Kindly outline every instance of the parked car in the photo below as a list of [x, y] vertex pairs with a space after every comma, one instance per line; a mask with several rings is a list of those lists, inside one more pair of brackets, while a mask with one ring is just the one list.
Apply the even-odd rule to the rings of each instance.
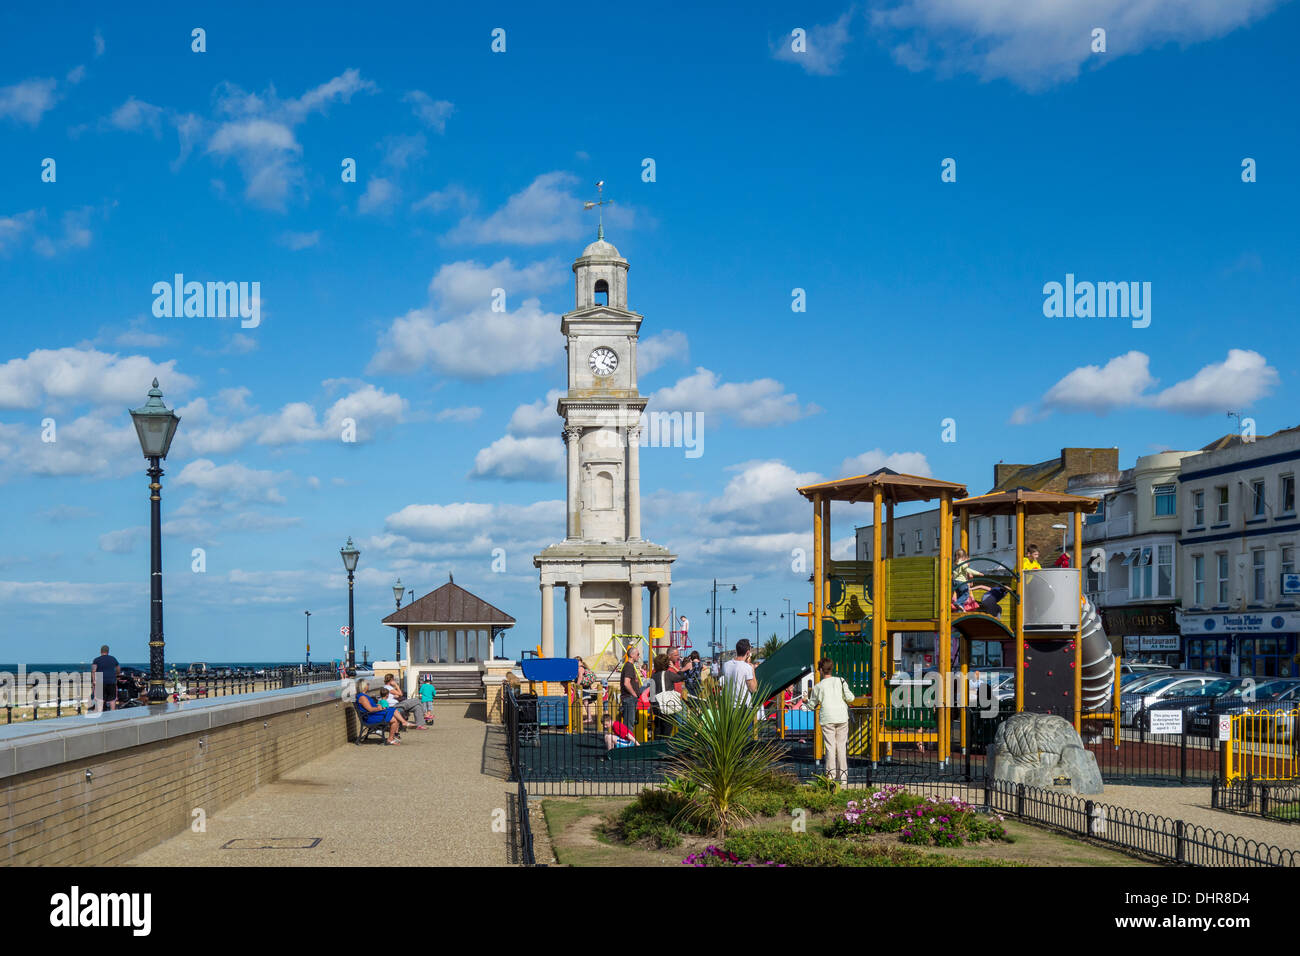
[[1144, 663], [1138, 663], [1126, 661], [1122, 663], [1121, 674], [1144, 674], [1154, 671], [1165, 670], [1165, 671], [1173, 669], [1170, 665], [1166, 664]]
[[1122, 690], [1120, 700], [1122, 724], [1137, 729], [1144, 727], [1139, 721], [1139, 716], [1143, 710], [1151, 708], [1175, 693], [1185, 694], [1190, 691], [1199, 694], [1209, 684], [1228, 675], [1202, 671], [1172, 670], [1151, 675], [1151, 679], [1140, 683], [1136, 681], [1128, 689]]
[[1233, 716], [1257, 709], [1266, 709], [1295, 701], [1300, 690], [1300, 679], [1266, 679], [1258, 682], [1251, 678], [1240, 678], [1237, 685], [1213, 700], [1189, 709], [1190, 732], [1204, 736], [1216, 736], [1218, 731], [1218, 718], [1224, 715]]

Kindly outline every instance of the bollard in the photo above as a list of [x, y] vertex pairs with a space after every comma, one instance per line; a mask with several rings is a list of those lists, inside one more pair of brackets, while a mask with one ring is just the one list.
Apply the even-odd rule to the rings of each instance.
[[61, 716], [62, 684], [61, 678], [56, 679], [56, 718]]

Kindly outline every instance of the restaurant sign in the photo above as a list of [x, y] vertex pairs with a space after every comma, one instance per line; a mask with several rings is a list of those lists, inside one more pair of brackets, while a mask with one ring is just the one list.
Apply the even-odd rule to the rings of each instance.
[[1129, 635], [1166, 635], [1179, 632], [1172, 604], [1150, 607], [1126, 608], [1110, 608], [1102, 610], [1103, 625], [1107, 634], [1112, 636]]
[[1182, 620], [1182, 634], [1201, 634], [1282, 633], [1300, 630], [1300, 614], [1293, 612], [1262, 612], [1256, 613], [1207, 614], [1203, 615], [1184, 614]]

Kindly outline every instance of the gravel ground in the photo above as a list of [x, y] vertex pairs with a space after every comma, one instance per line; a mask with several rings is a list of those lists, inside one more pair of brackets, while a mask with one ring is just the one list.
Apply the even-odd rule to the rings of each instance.
[[[508, 837], [516, 787], [504, 781], [504, 734], [482, 722], [482, 705], [446, 704], [437, 705], [435, 730], [405, 732], [398, 746], [344, 744], [208, 817], [206, 833], [185, 832], [136, 857], [131, 864], [145, 866], [409, 866], [504, 866], [513, 863]], [[223, 848], [235, 839], [245, 848]], [[269, 849], [254, 848], [278, 842], [282, 845]], [[320, 840], [314, 847], [304, 848], [314, 837]]]

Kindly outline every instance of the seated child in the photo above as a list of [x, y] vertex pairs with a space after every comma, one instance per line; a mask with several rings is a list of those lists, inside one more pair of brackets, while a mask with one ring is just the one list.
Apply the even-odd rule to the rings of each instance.
[[636, 746], [637, 742], [631, 731], [622, 721], [616, 720], [611, 721], [610, 716], [605, 716], [603, 721], [604, 737], [605, 745], [607, 750], [625, 747]]

